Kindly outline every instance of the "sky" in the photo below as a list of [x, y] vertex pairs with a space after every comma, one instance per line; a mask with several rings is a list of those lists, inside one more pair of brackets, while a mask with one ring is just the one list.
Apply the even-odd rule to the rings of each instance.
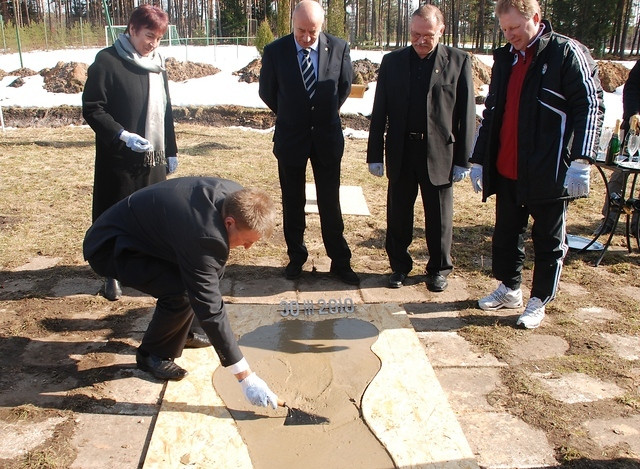
[[[212, 76], [169, 83], [172, 105], [177, 106], [202, 105], [234, 105], [258, 108], [266, 108], [258, 95], [258, 84], [241, 82], [231, 73], [240, 69], [260, 56], [254, 46], [214, 45], [209, 46], [162, 46], [159, 51], [165, 58], [172, 57], [177, 60], [211, 64], [222, 71]], [[37, 75], [25, 78], [25, 84], [17, 89], [7, 86], [15, 80], [16, 76], [7, 76], [0, 81], [0, 107], [16, 106], [31, 107], [50, 107], [62, 105], [81, 106], [81, 93], [71, 94], [47, 92], [43, 86], [43, 77]], [[22, 53], [22, 66], [38, 72], [42, 69], [54, 67], [58, 62], [79, 62], [88, 64], [92, 63], [99, 48], [52, 50]], [[369, 115], [372, 109], [376, 83], [371, 83], [363, 98], [348, 98], [341, 109], [341, 113]], [[605, 126], [613, 127], [616, 119], [622, 117], [622, 86], [613, 93], [605, 93]], [[8, 73], [22, 67], [19, 53], [10, 54], [0, 54], [0, 68]], [[376, 63], [380, 62], [384, 52], [351, 49], [351, 60], [368, 59]], [[493, 57], [485, 55], [476, 56], [486, 64], [491, 65]], [[628, 68], [633, 67], [634, 61], [622, 62]], [[479, 104], [476, 111], [480, 114], [485, 106]]]

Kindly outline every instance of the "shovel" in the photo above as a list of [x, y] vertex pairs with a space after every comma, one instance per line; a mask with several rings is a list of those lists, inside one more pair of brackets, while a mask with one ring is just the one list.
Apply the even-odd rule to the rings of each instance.
[[283, 407], [287, 409], [287, 414], [283, 425], [308, 425], [325, 424], [329, 423], [329, 419], [325, 417], [306, 412], [302, 410], [288, 406], [284, 400], [278, 398], [278, 406]]

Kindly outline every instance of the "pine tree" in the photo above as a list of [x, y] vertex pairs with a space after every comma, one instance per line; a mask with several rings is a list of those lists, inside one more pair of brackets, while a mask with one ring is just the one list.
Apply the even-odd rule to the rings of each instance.
[[255, 45], [260, 55], [262, 56], [265, 46], [274, 40], [274, 37], [268, 22], [267, 20], [263, 20], [260, 24], [256, 34]]

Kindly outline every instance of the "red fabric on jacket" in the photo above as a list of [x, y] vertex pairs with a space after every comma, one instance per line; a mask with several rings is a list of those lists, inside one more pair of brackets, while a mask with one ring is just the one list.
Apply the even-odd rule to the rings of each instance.
[[518, 158], [518, 120], [519, 113], [520, 97], [525, 76], [537, 47], [527, 47], [524, 55], [518, 51], [514, 54], [514, 62], [508, 84], [504, 115], [500, 132], [500, 147], [496, 163], [498, 173], [504, 177], [513, 180], [517, 180]]

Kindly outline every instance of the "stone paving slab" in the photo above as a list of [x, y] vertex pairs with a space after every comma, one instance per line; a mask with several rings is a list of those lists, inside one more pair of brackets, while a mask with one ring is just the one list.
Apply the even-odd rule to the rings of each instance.
[[500, 368], [496, 367], [470, 368], [463, 368], [452, 367], [448, 368], [435, 368], [436, 375], [440, 383], [447, 395], [449, 401], [453, 409], [458, 415], [467, 413], [478, 412], [495, 412], [495, 409], [491, 406], [487, 400], [487, 395], [494, 391], [501, 383], [500, 372]]
[[616, 354], [625, 359], [630, 361], [640, 360], [640, 337], [625, 335], [601, 333], [601, 335]]
[[485, 353], [474, 351], [469, 343], [455, 332], [418, 332], [417, 334], [421, 341], [425, 346], [427, 355], [433, 367], [449, 367], [453, 366], [460, 367], [495, 367], [508, 366], [504, 363], [499, 361], [492, 355]]
[[486, 469], [513, 469], [538, 468], [556, 466], [557, 462], [553, 456], [554, 452], [542, 430], [535, 429], [521, 420], [507, 413], [501, 412], [485, 412], [477, 413], [473, 412], [461, 415], [458, 418], [465, 431], [480, 466]]
[[565, 375], [558, 375], [550, 373], [532, 373], [531, 377], [538, 381], [555, 399], [565, 403], [571, 404], [585, 402], [591, 402], [603, 399], [610, 399], [624, 395], [624, 390], [612, 383], [608, 383], [591, 377], [582, 373], [573, 372]]
[[631, 417], [623, 417], [607, 419], [598, 419], [585, 422], [584, 426], [589, 433], [591, 438], [598, 443], [601, 447], [614, 446], [626, 444], [634, 454], [640, 455], [640, 416], [633, 416]]

